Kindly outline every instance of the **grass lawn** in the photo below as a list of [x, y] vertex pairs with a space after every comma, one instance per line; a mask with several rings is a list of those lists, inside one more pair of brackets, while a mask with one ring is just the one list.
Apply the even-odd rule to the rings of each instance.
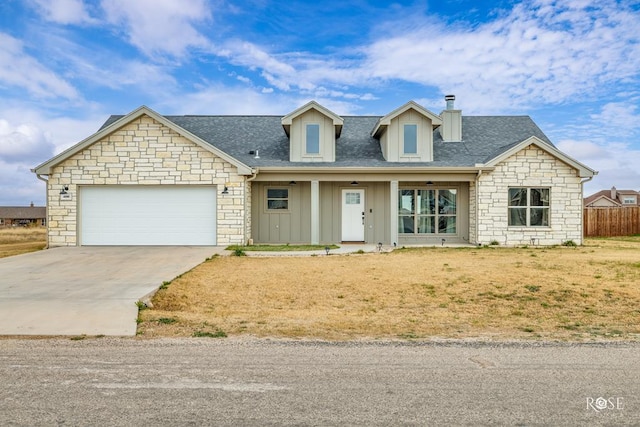
[[12, 227], [10, 228], [0, 228], [0, 258], [41, 250], [46, 246], [46, 227]]
[[403, 249], [392, 252], [342, 256], [336, 255], [308, 257], [215, 257], [164, 286], [153, 298], [154, 307], [140, 312], [139, 335], [146, 337], [173, 336], [231, 336], [244, 334], [263, 337], [311, 338], [338, 340], [369, 338], [421, 339], [435, 337], [449, 338], [589, 340], [594, 339], [617, 339], [636, 340], [640, 338], [640, 237], [614, 239], [589, 239], [583, 247], [525, 248], [435, 248]]

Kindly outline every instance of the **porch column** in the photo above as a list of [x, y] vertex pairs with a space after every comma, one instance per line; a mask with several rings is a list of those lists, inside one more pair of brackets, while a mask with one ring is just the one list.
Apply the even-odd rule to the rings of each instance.
[[311, 244], [319, 244], [320, 234], [320, 204], [319, 185], [319, 181], [315, 180], [311, 182], [311, 201], [310, 205], [311, 211]]
[[398, 181], [390, 181], [390, 229], [391, 227], [390, 234], [391, 244], [398, 243], [398, 195], [399, 185]]

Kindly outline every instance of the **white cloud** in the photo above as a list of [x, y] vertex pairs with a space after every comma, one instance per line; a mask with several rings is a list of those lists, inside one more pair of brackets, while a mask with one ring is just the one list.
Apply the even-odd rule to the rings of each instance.
[[559, 103], [597, 92], [604, 86], [624, 78], [637, 76], [640, 68], [640, 47], [637, 36], [637, 29], [640, 25], [640, 16], [612, 1], [581, 2], [547, 1], [525, 2], [517, 5], [507, 14], [493, 21], [473, 27], [450, 26], [433, 17], [425, 20], [422, 26], [405, 29], [399, 25], [395, 34], [381, 38], [368, 47], [365, 68], [369, 68], [375, 76], [386, 79], [399, 79], [436, 87], [443, 91], [462, 95], [473, 111], [507, 111], [543, 103]]
[[25, 89], [31, 94], [39, 98], [47, 98], [60, 97], [70, 99], [77, 99], [79, 95], [74, 87], [25, 51], [23, 42], [4, 33], [0, 33], [0, 84], [7, 86], [13, 86]]
[[96, 22], [96, 20], [90, 17], [82, 0], [33, 0], [40, 12], [46, 20], [62, 24], [79, 24]]
[[0, 118], [0, 158], [9, 163], [15, 162], [26, 163], [32, 161], [34, 162], [43, 158], [50, 157], [54, 151], [54, 145], [46, 134], [39, 128], [32, 124], [27, 124], [13, 125], [6, 120]]
[[30, 201], [37, 205], [44, 206], [46, 195], [46, 188], [44, 182], [38, 180], [35, 174], [31, 173], [27, 165], [7, 163], [0, 158], [0, 205], [7, 206], [26, 206]]
[[196, 28], [197, 23], [211, 20], [211, 13], [205, 0], [178, 1], [170, 0], [102, 0], [102, 6], [105, 12], [107, 21], [114, 26], [123, 27], [130, 42], [147, 55], [152, 56], [157, 53], [165, 53], [178, 57], [183, 56], [189, 47], [208, 47], [210, 43]]

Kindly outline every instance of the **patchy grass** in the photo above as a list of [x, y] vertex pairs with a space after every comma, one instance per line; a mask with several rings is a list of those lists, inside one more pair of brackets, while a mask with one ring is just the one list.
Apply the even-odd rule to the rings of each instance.
[[232, 245], [225, 248], [230, 251], [237, 252], [255, 251], [270, 252], [311, 251], [325, 250], [327, 246], [331, 249], [337, 249], [340, 247], [336, 245], [291, 245], [287, 244], [281, 245], [271, 245], [262, 244], [258, 245], [252, 245], [248, 246], [238, 245]]
[[0, 228], [0, 258], [41, 250], [46, 246], [46, 227], [11, 227], [9, 228]]
[[[436, 336], [453, 338], [474, 337], [505, 339], [550, 339], [573, 340], [608, 339], [639, 339], [640, 332], [640, 236], [621, 239], [589, 239], [584, 247], [510, 248], [495, 246], [479, 248], [414, 248], [385, 253], [374, 253], [355, 256], [258, 258], [254, 257], [217, 257], [202, 264], [174, 281], [155, 295], [152, 308], [140, 312], [139, 334], [147, 337], [168, 336], [191, 336], [202, 333], [237, 335], [246, 334], [263, 337], [316, 338], [338, 340], [369, 338], [423, 339]], [[176, 319], [170, 322], [159, 319]]]

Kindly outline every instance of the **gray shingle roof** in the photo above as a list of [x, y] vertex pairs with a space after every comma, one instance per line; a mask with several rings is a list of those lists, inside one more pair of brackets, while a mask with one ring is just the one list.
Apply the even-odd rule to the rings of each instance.
[[0, 218], [5, 219], [41, 219], [45, 218], [46, 214], [46, 208], [37, 206], [17, 207], [6, 207], [0, 206]]
[[[344, 124], [341, 135], [336, 141], [336, 161], [332, 163], [298, 163], [289, 161], [289, 141], [282, 127], [280, 116], [163, 116], [167, 119], [251, 167], [292, 167], [296, 166], [315, 167], [397, 167], [401, 166], [442, 167], [472, 167], [479, 163], [484, 163], [533, 135], [551, 145], [550, 141], [529, 116], [462, 116], [462, 142], [444, 142], [437, 128], [434, 132], [434, 161], [422, 163], [401, 163], [385, 161], [381, 151], [379, 141], [370, 135], [380, 116], [343, 116]], [[116, 121], [124, 116], [111, 116], [101, 129]], [[255, 159], [249, 151], [259, 150], [259, 159]]]

